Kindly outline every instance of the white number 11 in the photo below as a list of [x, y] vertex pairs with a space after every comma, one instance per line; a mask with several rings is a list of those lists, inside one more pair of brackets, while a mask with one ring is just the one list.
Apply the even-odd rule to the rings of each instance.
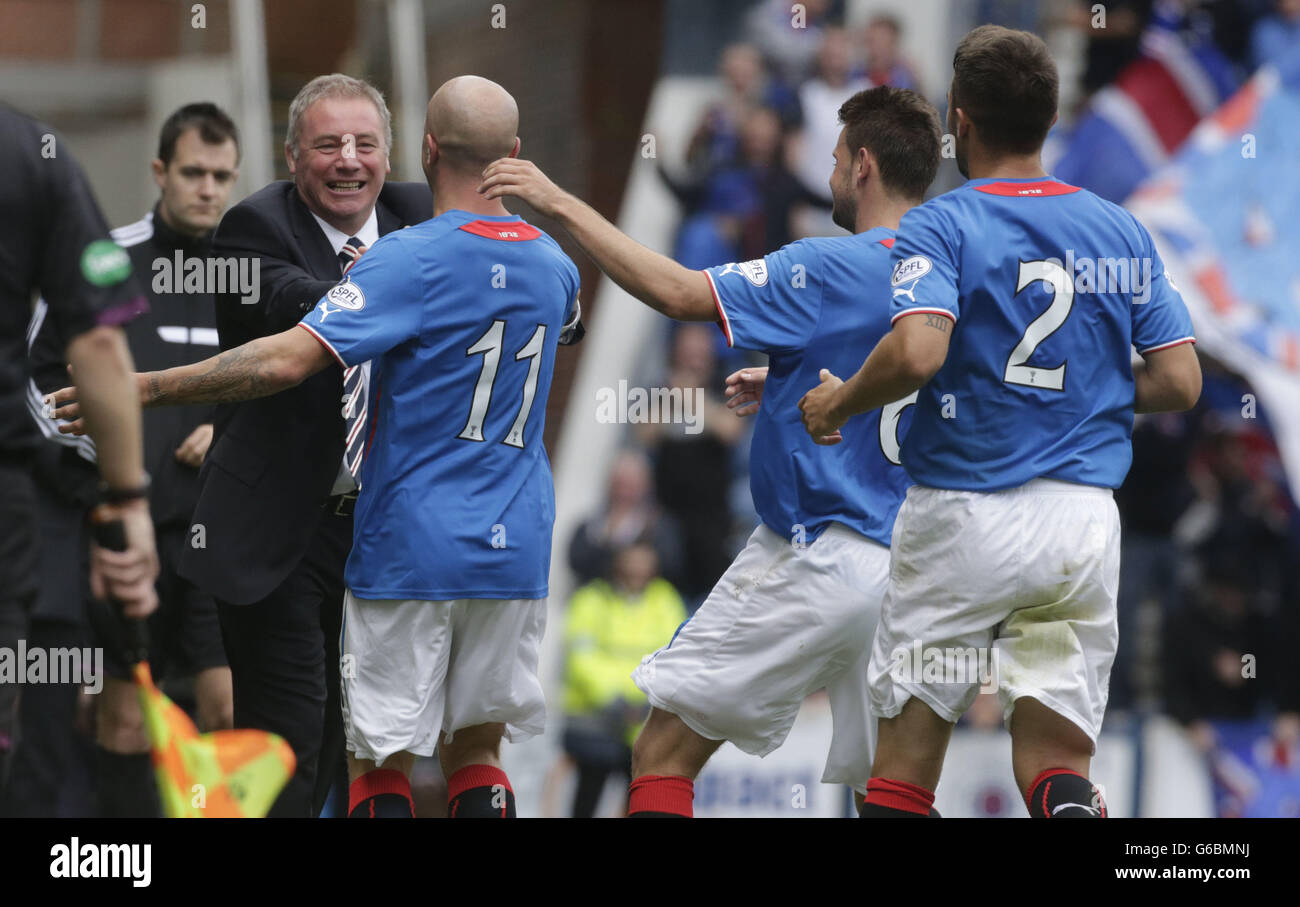
[[[484, 359], [472, 398], [468, 419], [458, 438], [470, 441], [484, 442], [483, 427], [491, 400], [500, 360], [506, 322], [502, 320], [494, 320], [488, 330], [465, 351], [467, 356], [483, 354]], [[530, 340], [514, 355], [515, 360], [531, 359], [522, 394], [520, 409], [503, 443], [519, 448], [524, 448], [523, 432], [535, 399], [546, 329], [546, 325], [538, 325]]]

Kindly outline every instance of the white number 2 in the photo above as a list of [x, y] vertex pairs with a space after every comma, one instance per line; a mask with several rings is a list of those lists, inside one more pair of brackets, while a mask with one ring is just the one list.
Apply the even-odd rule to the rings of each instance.
[[1059, 391], [1063, 390], [1066, 367], [1065, 363], [1050, 369], [1026, 365], [1038, 346], [1063, 325], [1071, 311], [1074, 293], [1073, 283], [1066, 271], [1058, 262], [1040, 260], [1019, 263], [1017, 295], [1034, 281], [1044, 281], [1053, 290], [1053, 300], [1047, 310], [1030, 323], [1020, 341], [1010, 355], [1005, 368], [1004, 381], [1025, 386], [1046, 388]]
[[[465, 351], [467, 356], [483, 354], [484, 359], [471, 401], [470, 411], [465, 426], [457, 437], [466, 441], [484, 441], [483, 427], [491, 400], [500, 360], [506, 322], [502, 320], [494, 320], [488, 330]], [[522, 394], [520, 409], [503, 443], [519, 448], [524, 448], [523, 432], [535, 399], [546, 329], [545, 325], [538, 325], [530, 340], [515, 355], [515, 360], [531, 359]]]

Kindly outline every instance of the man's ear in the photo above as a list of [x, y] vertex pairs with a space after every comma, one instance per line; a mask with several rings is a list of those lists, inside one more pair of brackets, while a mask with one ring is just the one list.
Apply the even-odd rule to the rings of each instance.
[[156, 158], [151, 161], [151, 168], [154, 180], [161, 191], [165, 186], [166, 176], [166, 167], [160, 159]]
[[963, 108], [956, 108], [955, 112], [957, 121], [957, 136], [967, 136], [973, 124], [973, 122], [966, 114]]
[[515, 138], [514, 146], [508, 157], [514, 158], [519, 156], [521, 148], [521, 141], [519, 137]]
[[874, 160], [865, 146], [858, 149], [855, 157], [854, 164], [857, 171], [856, 182], [864, 182], [868, 180], [872, 171], [875, 166]]
[[438, 154], [437, 142], [432, 134], [426, 133], [424, 137], [423, 152], [422, 156], [423, 160], [422, 163], [426, 166], [431, 166], [436, 161]]
[[295, 158], [290, 144], [286, 143], [284, 150], [285, 157], [288, 170], [291, 175], [295, 175]]

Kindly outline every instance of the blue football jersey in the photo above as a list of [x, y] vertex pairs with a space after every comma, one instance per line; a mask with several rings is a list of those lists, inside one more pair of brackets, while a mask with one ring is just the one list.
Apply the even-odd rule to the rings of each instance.
[[355, 516], [354, 543], [344, 578], [357, 597], [375, 599], [541, 598], [547, 595], [555, 496], [549, 462], [541, 440], [559, 333], [575, 309], [579, 286], [578, 269], [549, 236], [516, 217], [487, 217], [453, 209], [427, 222], [383, 236], [301, 322], [345, 366], [371, 360], [368, 440]]
[[899, 438], [906, 433], [913, 398], [853, 418], [842, 428], [843, 442], [832, 446], [817, 446], [804, 430], [798, 404], [803, 395], [818, 384], [822, 367], [846, 380], [860, 368], [867, 354], [889, 329], [888, 279], [893, 231], [879, 227], [858, 235], [798, 240], [761, 259], [707, 269], [723, 330], [730, 345], [769, 354], [769, 371], [755, 427], [751, 451], [751, 491], [757, 512], [768, 529], [793, 541], [812, 541], [834, 520], [888, 547], [894, 519], [910, 481], [899, 463]]
[[911, 428], [902, 446], [902, 463], [915, 482], [937, 488], [990, 491], [1015, 487], [1040, 477], [1102, 487], [1119, 487], [1130, 466], [1135, 387], [1131, 359], [1133, 346], [1143, 353], [1194, 341], [1191, 319], [1145, 228], [1127, 211], [1088, 192], [1053, 179], [1017, 180], [975, 179], [906, 213], [893, 250], [892, 321], [912, 313], [943, 313], [955, 321], [946, 362], [920, 392]]

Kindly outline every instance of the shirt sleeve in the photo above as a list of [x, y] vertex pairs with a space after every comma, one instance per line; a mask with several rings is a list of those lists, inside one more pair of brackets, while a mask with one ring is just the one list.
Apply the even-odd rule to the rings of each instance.
[[128, 322], [149, 309], [147, 299], [132, 273], [131, 259], [126, 251], [112, 241], [107, 225], [82, 168], [69, 154], [61, 153], [48, 161], [45, 197], [49, 214], [39, 276], [41, 294], [58, 318], [67, 341], [99, 325], [117, 326]]
[[800, 241], [785, 246], [763, 258], [706, 269], [722, 329], [730, 346], [763, 352], [804, 348], [820, 320], [824, 281], [822, 257], [812, 244]]
[[1186, 306], [1145, 228], [1139, 225], [1146, 243], [1148, 259], [1151, 263], [1151, 270], [1144, 290], [1133, 294], [1132, 307], [1132, 341], [1139, 353], [1145, 354], [1185, 343], [1195, 343], [1193, 326]]
[[565, 345], [576, 343], [586, 333], [581, 324], [580, 283], [577, 268], [570, 262], [567, 269], [570, 285], [569, 294], [571, 301], [566, 313], [559, 336], [558, 342]]
[[373, 359], [418, 336], [424, 315], [423, 281], [397, 232], [378, 240], [348, 272], [346, 279], [327, 292], [299, 324], [322, 342], [342, 365], [351, 366]]
[[935, 313], [945, 315], [956, 321], [959, 317], [958, 260], [954, 243], [955, 238], [945, 219], [927, 204], [907, 211], [901, 220], [892, 250], [891, 291], [891, 324], [906, 315], [916, 313]]

